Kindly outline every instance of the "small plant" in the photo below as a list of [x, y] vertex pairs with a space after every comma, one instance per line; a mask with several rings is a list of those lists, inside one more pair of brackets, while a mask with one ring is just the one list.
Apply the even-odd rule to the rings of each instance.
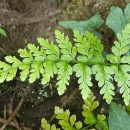
[[115, 34], [120, 33], [121, 33], [121, 32], [125, 27], [126, 25], [130, 23], [130, 11], [129, 13], [130, 7], [130, 3], [129, 3], [124, 10], [123, 12], [122, 9], [116, 6], [112, 6], [110, 9], [110, 11], [106, 20], [106, 25], [113, 30]]
[[[85, 103], [83, 106], [82, 116], [84, 117], [84, 121], [76, 121], [76, 115], [74, 115], [70, 116], [70, 112], [69, 110], [63, 111], [65, 110], [58, 108], [60, 107], [55, 107], [55, 112], [54, 110], [55, 118], [59, 121], [58, 123], [61, 127], [64, 130], [109, 130], [129, 130], [130, 128], [130, 123], [129, 125], [130, 120], [130, 116], [125, 110], [121, 109], [118, 105], [113, 102], [110, 105], [109, 118], [105, 118], [107, 117], [103, 114], [100, 114], [96, 115], [94, 111], [96, 110], [99, 105], [99, 103], [98, 101], [94, 101], [95, 97], [91, 94], [89, 98], [83, 102]], [[60, 128], [56, 128], [56, 125], [50, 125], [44, 117], [41, 122], [41, 128], [45, 130], [60, 130]], [[108, 125], [109, 123], [109, 127], [108, 129]], [[107, 122], [108, 120], [108, 124]]]
[[5, 31], [3, 31], [5, 30], [0, 27], [0, 35], [7, 36]]
[[[104, 21], [101, 15], [99, 14], [95, 14], [97, 15], [91, 16], [93, 17], [87, 20], [81, 21], [71, 20], [73, 21], [63, 21], [59, 22], [59, 25], [63, 26], [64, 28], [69, 29], [73, 31], [74, 29], [79, 30], [79, 32], [84, 34], [87, 31], [93, 32], [94, 34], [100, 38], [102, 38], [102, 37], [101, 33], [97, 32], [96, 30], [100, 28], [103, 25]], [[111, 7], [105, 23], [106, 25], [107, 26], [113, 30], [115, 34], [120, 33], [121, 33], [123, 29], [124, 29], [126, 25], [130, 23], [130, 11], [129, 13], [130, 7], [130, 3], [129, 3], [124, 10], [124, 12], [120, 7], [116, 6], [113, 6]]]
[[[83, 110], [82, 114], [85, 119], [84, 118], [84, 123], [83, 123], [80, 121], [76, 121], [76, 115], [74, 115], [70, 116], [70, 111], [68, 110], [64, 111], [64, 110], [58, 107], [55, 107], [55, 112], [54, 110], [55, 118], [60, 121], [58, 123], [62, 128], [64, 130], [86, 130], [93, 127], [94, 128], [96, 128], [98, 130], [108, 130], [108, 127], [106, 121], [105, 122], [106, 118], [105, 115], [99, 114], [96, 116], [95, 117], [94, 110], [98, 107], [99, 103], [98, 101], [94, 101], [95, 97], [91, 94], [91, 95], [86, 101], [85, 99], [85, 104], [83, 106]], [[41, 127], [45, 130], [60, 130], [60, 127], [59, 129], [54, 125], [51, 126], [47, 121], [47, 120], [43, 118], [41, 122]], [[85, 127], [83, 127], [83, 124], [85, 124]]]
[[104, 21], [101, 15], [99, 14], [94, 14], [96, 15], [92, 16], [93, 17], [87, 20], [81, 21], [72, 20], [74, 21], [63, 21], [59, 22], [59, 25], [63, 26], [64, 28], [69, 29], [73, 31], [76, 29], [77, 30], [81, 33], [84, 34], [86, 33], [86, 31], [92, 32], [93, 33], [100, 38], [103, 36], [98, 32], [96, 30], [98, 29], [103, 25]]
[[69, 39], [69, 38], [64, 36], [64, 34], [57, 30], [55, 31], [56, 39], [58, 45], [55, 45], [52, 41], [51, 43], [46, 39], [42, 38], [38, 38], [38, 42], [41, 44], [38, 47], [33, 44], [28, 44], [27, 48], [18, 50], [20, 57], [19, 59], [14, 56], [5, 56], [5, 62], [0, 61], [0, 83], [2, 83], [6, 80], [7, 81], [13, 80], [16, 75], [17, 71], [20, 70], [20, 78], [23, 82], [29, 77], [29, 84], [34, 82], [41, 77], [41, 82], [43, 85], [47, 83], [57, 74], [57, 88], [59, 95], [63, 94], [65, 92], [66, 88], [69, 84], [70, 77], [74, 71], [78, 80], [79, 88], [81, 92], [83, 99], [87, 99], [91, 92], [92, 80], [91, 82], [92, 75], [95, 75], [95, 79], [98, 81], [98, 85], [101, 89], [99, 94], [103, 94], [103, 98], [104, 98], [108, 104], [112, 101], [113, 97], [116, 93], [114, 83], [113, 85], [114, 79], [117, 83], [117, 85], [126, 105], [128, 105], [130, 101], [130, 73], [129, 75], [130, 69], [130, 56], [126, 55], [127, 52], [129, 52], [130, 32], [130, 25], [127, 25], [125, 29], [121, 33], [117, 34], [118, 41], [114, 41], [114, 45], [112, 48], [112, 53], [105, 56], [102, 54], [104, 49], [103, 45], [99, 39], [95, 36], [92, 33], [88, 32], [84, 35], [80, 33], [76, 30], [74, 30], [74, 39], [75, 43], [74, 47]]

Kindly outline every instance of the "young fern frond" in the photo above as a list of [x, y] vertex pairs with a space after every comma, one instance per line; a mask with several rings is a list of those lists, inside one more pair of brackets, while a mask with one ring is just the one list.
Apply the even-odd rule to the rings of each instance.
[[[68, 110], [64, 111], [64, 110], [56, 106], [55, 108], [55, 112], [54, 112], [56, 116], [57, 121], [58, 119], [58, 123], [62, 128], [64, 130], [80, 130], [80, 129], [82, 126], [82, 122], [80, 121], [76, 122], [76, 115], [71, 115], [70, 117], [70, 111]], [[61, 128], [57, 129], [55, 125], [52, 125], [52, 126], [47, 122], [48, 121], [43, 118], [41, 122], [41, 127], [45, 130], [61, 130], [59, 129]]]
[[64, 110], [56, 106], [55, 108], [55, 112], [54, 112], [56, 116], [56, 120], [57, 119], [60, 121], [58, 123], [61, 125], [63, 130], [78, 130], [82, 127], [82, 123], [80, 121], [76, 122], [76, 115], [74, 115], [70, 116], [70, 111], [68, 110], [64, 111]]
[[[95, 99], [95, 98], [92, 93], [91, 93], [89, 98], [86, 100], [84, 100], [84, 105], [82, 107], [83, 109], [82, 114], [84, 118], [84, 123], [90, 126], [94, 126], [95, 124], [95, 127], [99, 130], [108, 130], [108, 126], [106, 122], [106, 116], [103, 114], [99, 114], [96, 116], [95, 117], [94, 110], [99, 106], [99, 102], [98, 101], [94, 101]], [[84, 128], [83, 130], [85, 130]]]
[[[75, 121], [78, 119], [76, 119], [76, 115], [71, 115], [69, 110], [62, 110], [64, 109], [57, 107], [59, 106], [55, 106], [55, 112], [54, 110], [55, 117], [58, 121], [58, 123], [61, 127], [64, 130], [89, 130], [93, 128], [99, 130], [108, 130], [108, 126], [106, 122], [106, 116], [103, 114], [101, 114], [95, 115], [95, 112], [94, 112], [97, 108], [99, 106], [99, 102], [98, 101], [94, 101], [95, 97], [94, 97], [93, 93], [90, 93], [90, 97], [86, 100], [84, 100], [84, 105], [81, 107], [83, 108], [82, 113], [83, 118], [84, 116], [84, 122], [79, 121]], [[54, 126], [53, 124], [52, 126], [47, 122], [48, 121], [43, 118], [41, 122], [41, 127], [45, 130], [55, 130], [56, 128], [55, 124]], [[59, 130], [58, 128], [57, 130]]]
[[118, 41], [114, 41], [114, 45], [112, 48], [112, 53], [105, 56], [101, 55], [104, 49], [103, 45], [99, 39], [95, 36], [92, 33], [88, 32], [84, 35], [80, 34], [78, 30], [74, 30], [74, 39], [75, 43], [73, 46], [68, 37], [65, 37], [64, 34], [57, 30], [55, 32], [56, 40], [58, 44], [54, 44], [53, 42], [50, 42], [46, 39], [42, 38], [38, 38], [39, 46], [32, 44], [28, 44], [26, 49], [20, 49], [18, 50], [20, 58], [16, 58], [15, 56], [5, 56], [5, 62], [0, 61], [0, 83], [7, 81], [13, 80], [16, 75], [17, 71], [20, 70], [20, 80], [24, 81], [29, 78], [29, 83], [34, 83], [37, 79], [41, 79], [41, 82], [43, 85], [47, 83], [57, 74], [57, 88], [59, 95], [63, 94], [69, 84], [70, 76], [75, 72], [78, 79], [79, 87], [81, 89], [81, 93], [83, 98], [84, 99], [88, 98], [91, 92], [90, 88], [92, 85], [91, 78], [93, 74], [98, 82], [98, 85], [101, 89], [99, 94], [103, 94], [103, 98], [109, 103], [111, 102], [115, 94], [114, 89], [115, 88], [113, 82], [115, 80], [124, 99], [125, 104], [128, 105], [130, 101], [130, 56], [128, 55], [130, 48], [130, 23], [122, 32], [121, 34], [117, 34]]

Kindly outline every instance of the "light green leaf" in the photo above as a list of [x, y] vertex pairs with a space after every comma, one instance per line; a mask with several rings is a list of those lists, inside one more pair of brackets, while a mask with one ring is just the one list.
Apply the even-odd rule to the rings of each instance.
[[96, 121], [96, 119], [94, 115], [91, 111], [83, 111], [82, 114], [85, 118], [84, 123], [88, 125], [88, 124], [93, 125]]
[[49, 80], [55, 76], [53, 75], [57, 73], [57, 69], [56, 64], [54, 61], [47, 61], [43, 63], [44, 69], [44, 73], [42, 74], [42, 78], [41, 82], [43, 85], [49, 83], [47, 82], [51, 81]]
[[120, 56], [120, 50], [114, 46], [113, 45], [112, 50], [113, 54], [116, 56]]
[[[63, 111], [65, 110], [58, 108], [60, 107], [55, 107], [55, 112], [54, 112], [56, 115], [56, 119], [60, 120], [59, 121], [58, 123], [60, 124], [63, 130], [78, 130], [82, 127], [82, 123], [79, 121], [80, 122], [76, 122], [76, 116], [74, 115], [70, 116], [70, 111], [69, 110]], [[76, 125], [80, 124], [79, 125], [79, 126]], [[76, 128], [74, 128], [75, 125]]]
[[129, 90], [130, 84], [130, 77], [128, 73], [129, 71], [130, 73], [130, 66], [128, 65], [121, 65], [121, 68], [115, 73], [115, 77], [114, 78], [117, 83], [119, 88], [120, 88], [120, 92], [122, 95], [122, 96], [124, 99], [125, 104], [128, 105], [130, 101], [130, 88]]
[[69, 64], [68, 62], [59, 62], [57, 63], [58, 73], [57, 80], [58, 80], [57, 84], [58, 88], [57, 87], [58, 93], [59, 95], [63, 94], [65, 92], [67, 84], [68, 85], [69, 85], [70, 75], [72, 75], [72, 68]]
[[121, 57], [121, 63], [126, 63], [130, 64], [130, 56], [125, 56]]
[[103, 65], [105, 66], [99, 65], [94, 65], [92, 68], [93, 74], [95, 74], [95, 77], [98, 82], [99, 87], [101, 87], [100, 94], [104, 94], [103, 98], [106, 99], [106, 102], [109, 103], [111, 102], [113, 98], [112, 97], [114, 94], [114, 90], [113, 92], [114, 88], [114, 85], [111, 83], [113, 79], [111, 75], [115, 73], [112, 67], [107, 66]]
[[39, 51], [39, 47], [36, 47], [36, 45], [30, 43], [30, 44], [27, 45], [27, 46], [30, 51], [30, 52], [34, 52]]
[[61, 55], [62, 53], [61, 59], [68, 61], [71, 61], [75, 59], [76, 52], [76, 48], [71, 46], [73, 45], [72, 44], [67, 36], [65, 38], [64, 33], [59, 32], [61, 31], [56, 30], [55, 33], [56, 40], [59, 44], [58, 45], [60, 49]]
[[107, 124], [105, 120], [106, 119], [105, 115], [102, 115], [98, 114], [97, 117], [97, 121], [96, 128], [99, 130], [108, 130], [108, 128]]
[[79, 121], [75, 123], [75, 128], [79, 130], [80, 129], [82, 128], [82, 122]]
[[73, 114], [70, 118], [70, 122], [71, 126], [75, 126], [74, 125], [76, 121], [76, 116], [74, 115]]
[[8, 63], [12, 63], [12, 66], [15, 67], [19, 67], [20, 65], [21, 63], [22, 65], [22, 62], [14, 56], [6, 56], [5, 59]]
[[112, 54], [109, 54], [106, 56], [108, 61], [111, 63], [119, 63], [119, 57], [116, 56]]
[[10, 70], [9, 68], [8, 74], [6, 78], [6, 81], [10, 81], [15, 77], [17, 72], [17, 68], [13, 68], [13, 66]]
[[24, 58], [27, 57], [32, 57], [31, 53], [30, 53], [25, 49], [19, 49], [18, 51], [20, 55], [20, 57]]
[[4, 36], [7, 36], [6, 32], [4, 31], [5, 30], [0, 27], [0, 34]]
[[40, 73], [43, 74], [43, 70], [44, 72], [43, 67], [43, 66], [41, 62], [34, 62], [31, 66], [30, 74], [31, 73], [29, 76], [29, 83], [34, 83], [32, 82], [37, 81], [35, 80], [40, 78]]
[[51, 126], [44, 117], [43, 119], [42, 117], [41, 123], [41, 127], [45, 130], [60, 130], [60, 128], [56, 128], [56, 126], [54, 125]]
[[88, 98], [91, 91], [89, 88], [91, 85], [92, 87], [91, 77], [92, 71], [91, 73], [91, 68], [87, 66], [88, 65], [81, 63], [77, 63], [79, 64], [75, 64], [73, 68], [74, 72], [76, 72], [76, 77], [80, 78], [78, 80], [79, 85], [80, 83], [79, 88], [80, 90], [81, 88], [81, 94], [83, 98], [83, 99], [87, 99]]
[[30, 65], [26, 64], [23, 64], [19, 66], [19, 69], [23, 71], [20, 72], [20, 79], [23, 81], [25, 81], [28, 75], [29, 75]]
[[48, 59], [51, 60], [57, 60], [59, 57], [59, 49], [56, 45], [55, 46], [53, 42], [49, 43], [49, 42], [46, 38], [46, 40], [42, 38], [39, 38], [37, 39], [40, 44], [45, 52], [47, 56]]
[[44, 43], [47, 42], [49, 42], [43, 38], [37, 38], [38, 43], [42, 46], [44, 46]]

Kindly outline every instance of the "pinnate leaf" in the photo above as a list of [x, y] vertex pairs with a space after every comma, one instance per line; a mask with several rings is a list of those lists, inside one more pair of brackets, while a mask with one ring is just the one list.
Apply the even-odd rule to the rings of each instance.
[[58, 93], [59, 95], [63, 94], [66, 89], [66, 86], [69, 85], [70, 75], [72, 75], [72, 68], [69, 64], [68, 62], [58, 62], [57, 65], [58, 70], [58, 74], [57, 78], [58, 82], [57, 81], [58, 89], [57, 87]]
[[79, 64], [75, 64], [73, 68], [74, 72], [76, 72], [76, 77], [80, 78], [78, 80], [79, 85], [79, 89], [81, 89], [81, 94], [83, 98], [83, 99], [87, 99], [88, 98], [91, 91], [89, 87], [92, 86], [91, 77], [92, 71], [91, 73], [91, 68], [87, 66], [88, 65], [81, 63], [77, 63]]
[[109, 66], [95, 65], [92, 67], [93, 74], [95, 74], [95, 77], [98, 82], [98, 86], [101, 87], [100, 94], [104, 94], [103, 98], [107, 100], [105, 101], [108, 103], [110, 103], [112, 99], [112, 97], [114, 94], [113, 89], [114, 91], [114, 86], [112, 82], [113, 78], [112, 79], [112, 74], [114, 74], [114, 72], [113, 68]]

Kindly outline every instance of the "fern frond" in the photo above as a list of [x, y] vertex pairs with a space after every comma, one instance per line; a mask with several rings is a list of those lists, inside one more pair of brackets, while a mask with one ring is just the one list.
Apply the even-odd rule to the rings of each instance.
[[[84, 124], [80, 121], [76, 121], [77, 119], [76, 120], [76, 115], [71, 115], [69, 110], [63, 110], [63, 108], [59, 108], [58, 106], [55, 106], [55, 112], [54, 110], [55, 117], [58, 121], [58, 123], [62, 128], [64, 130], [86, 130], [93, 129], [104, 130], [108, 130], [108, 126], [106, 122], [106, 116], [103, 114], [99, 114], [96, 116], [94, 111], [96, 110], [99, 105], [99, 102], [97, 101], [95, 101], [95, 97], [94, 97], [93, 93], [90, 93], [90, 95], [88, 99], [86, 100], [84, 100], [84, 104], [82, 108], [83, 108], [82, 114], [84, 118]], [[43, 118], [41, 122], [42, 123], [41, 127], [46, 130], [52, 130], [52, 126], [56, 129], [55, 125], [51, 125], [47, 122], [48, 121]]]
[[84, 121], [85, 124], [90, 124], [91, 125], [95, 123], [96, 121], [96, 117], [94, 115], [93, 111], [99, 106], [99, 102], [98, 101], [94, 101], [95, 98], [93, 94], [91, 92], [90, 95], [88, 99], [86, 100], [84, 100], [84, 105], [82, 106], [83, 110], [82, 114], [84, 117], [85, 118]]
[[[38, 38], [39, 46], [32, 44], [28, 44], [26, 49], [18, 49], [20, 60], [14, 56], [9, 56], [5, 57], [5, 62], [0, 61], [0, 83], [7, 81], [13, 80], [16, 75], [17, 71], [20, 70], [20, 79], [23, 81], [29, 78], [29, 83], [32, 83], [41, 78], [41, 82], [43, 85], [47, 83], [57, 74], [57, 88], [59, 95], [63, 94], [69, 84], [70, 76], [75, 72], [78, 79], [79, 87], [81, 94], [84, 99], [88, 98], [91, 92], [90, 88], [92, 84], [91, 80], [92, 74], [95, 75], [97, 82], [98, 80], [98, 85], [101, 89], [99, 94], [103, 94], [103, 98], [109, 103], [112, 101], [114, 94], [115, 96], [113, 81], [114, 79], [117, 83], [126, 105], [130, 102], [130, 80], [129, 76], [130, 71], [128, 70], [130, 67], [130, 56], [128, 55], [130, 48], [130, 24], [119, 34], [117, 34], [118, 41], [114, 41], [114, 45], [112, 48], [112, 53], [105, 56], [102, 55], [104, 49], [103, 45], [99, 39], [91, 33], [87, 31], [85, 35], [80, 34], [78, 30], [74, 30], [74, 38], [75, 44], [73, 45], [67, 36], [63, 33], [57, 30], [55, 32], [56, 42], [59, 44], [55, 44], [52, 42], [50, 42], [46, 39], [42, 38]], [[122, 78], [121, 80], [120, 75]]]
[[125, 29], [123, 30], [121, 34], [117, 34], [117, 37], [119, 41], [114, 42], [114, 47], [113, 45], [112, 50], [113, 54], [107, 55], [107, 57], [108, 61], [112, 63], [112, 64], [116, 64], [115, 70], [115, 74], [114, 78], [117, 83], [119, 88], [120, 88], [120, 92], [122, 95], [122, 96], [124, 99], [125, 104], [128, 105], [130, 101], [130, 78], [129, 74], [130, 70], [130, 56], [127, 55], [127, 51], [128, 53], [130, 48], [130, 42], [129, 44], [130, 38], [130, 25], [127, 25]]
[[95, 127], [99, 130], [108, 130], [108, 126], [105, 120], [106, 118], [106, 116], [102, 114], [97, 114], [99, 115], [95, 116], [94, 111], [99, 105], [99, 102], [98, 101], [94, 101], [95, 99], [94, 94], [93, 96], [92, 92], [87, 100], [84, 100], [84, 104], [85, 103], [82, 108], [83, 108], [83, 110], [82, 115], [83, 115], [85, 119], [84, 118], [84, 123], [91, 126], [91, 125], [95, 125]]
[[58, 123], [60, 124], [63, 130], [78, 130], [82, 127], [82, 123], [80, 121], [76, 122], [76, 116], [74, 115], [70, 116], [70, 111], [69, 110], [63, 111], [65, 110], [58, 108], [60, 107], [55, 107], [55, 112], [54, 112], [56, 115], [56, 119], [60, 120], [59, 121]]

